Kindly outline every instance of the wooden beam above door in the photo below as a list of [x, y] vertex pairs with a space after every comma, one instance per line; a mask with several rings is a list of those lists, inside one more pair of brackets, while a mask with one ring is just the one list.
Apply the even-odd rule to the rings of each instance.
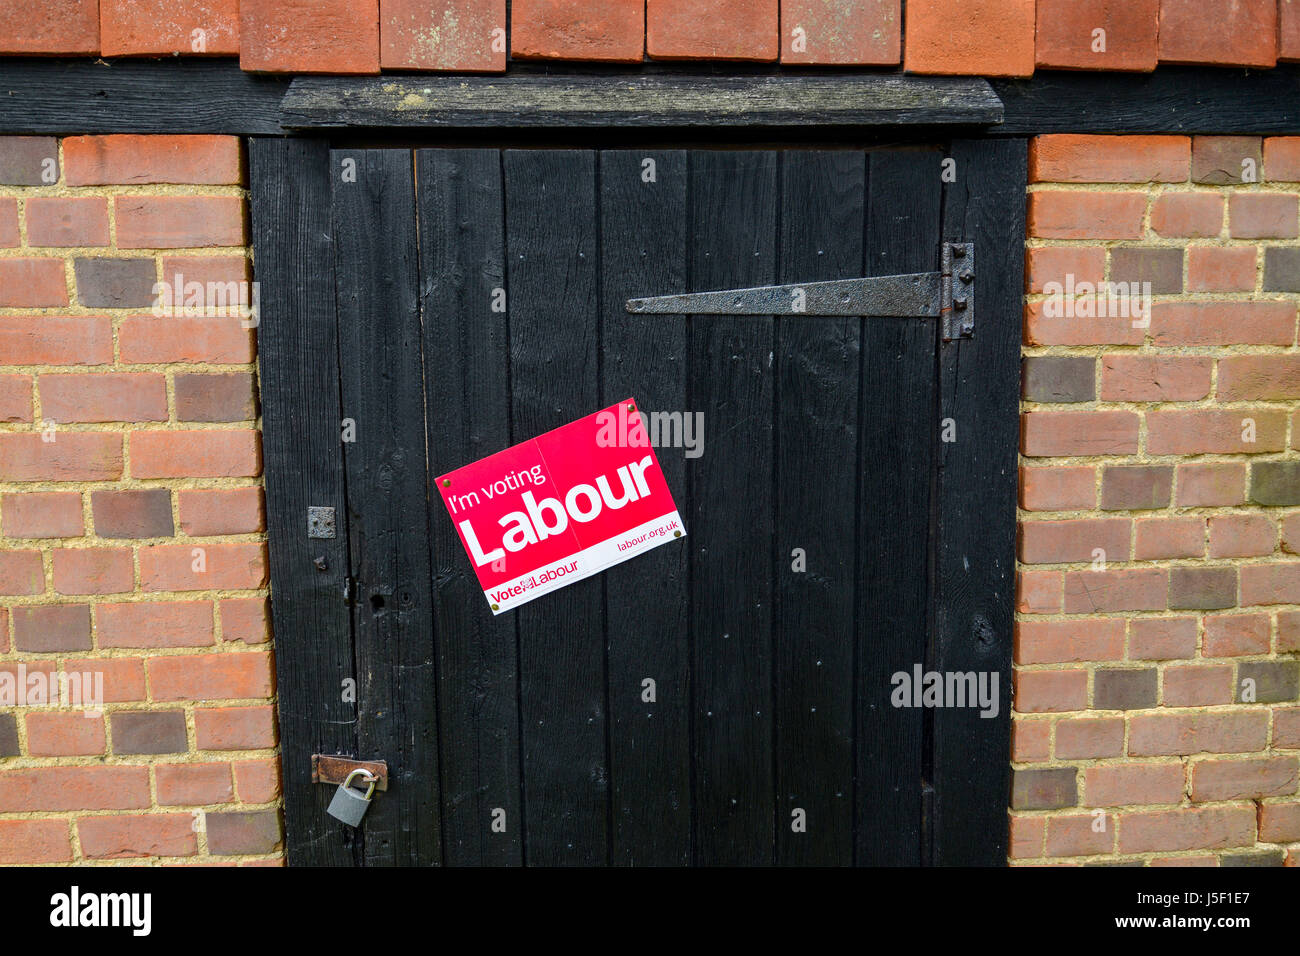
[[516, 127], [532, 128], [653, 127], [847, 127], [877, 125], [989, 125], [1003, 122], [1002, 103], [983, 78], [949, 78], [878, 74], [704, 76], [700, 75], [603, 75], [485, 77], [409, 75], [366, 78], [296, 77], [282, 103], [282, 124], [288, 129], [439, 127], [443, 128]]

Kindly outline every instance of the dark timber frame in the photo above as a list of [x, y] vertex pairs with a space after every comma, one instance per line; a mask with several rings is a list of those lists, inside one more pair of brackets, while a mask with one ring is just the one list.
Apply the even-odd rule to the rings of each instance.
[[[942, 214], [942, 238], [974, 240], [980, 247], [979, 304], [984, 319], [975, 338], [948, 343], [939, 353], [943, 417], [954, 417], [981, 439], [939, 445], [934, 494], [938, 540], [929, 666], [939, 670], [996, 670], [1002, 677], [999, 721], [982, 721], [972, 709], [930, 711], [935, 747], [929, 767], [927, 863], [1001, 864], [1005, 861], [1021, 271], [1027, 136], [1050, 132], [1300, 134], [1300, 65], [1261, 71], [1162, 67], [1153, 74], [1040, 73], [1030, 80], [942, 80], [830, 70], [814, 73], [767, 67], [646, 64], [639, 72], [593, 69], [552, 76], [552, 68], [512, 62], [509, 76], [471, 79], [469, 97], [438, 102], [466, 84], [463, 76], [385, 76], [383, 82], [436, 93], [432, 107], [410, 112], [372, 95], [375, 79], [270, 77], [242, 73], [236, 63], [209, 60], [119, 61], [0, 59], [0, 134], [217, 133], [252, 137], [249, 150], [256, 274], [265, 289], [259, 348], [287, 827], [291, 862], [339, 865], [434, 860], [432, 848], [404, 843], [397, 815], [426, 812], [428, 794], [386, 799], [366, 823], [380, 838], [347, 846], [319, 839], [329, 789], [311, 784], [310, 754], [415, 747], [416, 741], [376, 740], [335, 687], [338, 673], [355, 673], [348, 608], [335, 575], [316, 571], [317, 560], [349, 577], [344, 476], [338, 454], [341, 350], [329, 208], [311, 200], [328, 192], [329, 146], [389, 139], [455, 141], [564, 139], [641, 140], [891, 141], [949, 139], [969, 188], [951, 191]], [[329, 503], [343, 517], [336, 540], [306, 538], [306, 507]], [[629, 74], [644, 92], [620, 112], [599, 101], [601, 90], [628, 83]], [[407, 666], [399, 648], [369, 666], [394, 675]], [[835, 108], [818, 110], [799, 98], [816, 86]], [[872, 107], [854, 105], [853, 91], [872, 93]], [[542, 99], [511, 107], [514, 90]], [[674, 108], [683, 92], [694, 98], [690, 112]], [[762, 106], [736, 115], [737, 98]]]

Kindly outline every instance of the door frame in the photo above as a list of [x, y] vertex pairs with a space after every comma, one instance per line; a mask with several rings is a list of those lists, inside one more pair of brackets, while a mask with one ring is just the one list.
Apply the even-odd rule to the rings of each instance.
[[[253, 248], [262, 304], [259, 345], [265, 474], [288, 857], [291, 865], [359, 865], [369, 857], [362, 838], [344, 836], [324, 811], [332, 788], [312, 783], [311, 754], [349, 754], [365, 760], [384, 756], [357, 752], [357, 708], [339, 692], [339, 674], [355, 674], [348, 588], [347, 513], [342, 465], [339, 337], [331, 227], [329, 141], [323, 138], [254, 137], [249, 146]], [[1000, 704], [995, 718], [981, 718], [977, 708], [931, 708], [924, 713], [930, 745], [923, 757], [922, 862], [934, 865], [1005, 865], [1007, 844], [1019, 382], [1027, 140], [982, 138], [947, 140], [946, 156], [955, 161], [956, 182], [944, 190], [941, 240], [976, 243], [978, 319], [974, 336], [939, 344], [938, 356], [940, 420], [952, 419], [956, 440], [937, 443], [932, 492], [932, 564], [927, 671], [997, 673]], [[307, 508], [333, 507], [339, 520], [335, 538], [308, 537]]]

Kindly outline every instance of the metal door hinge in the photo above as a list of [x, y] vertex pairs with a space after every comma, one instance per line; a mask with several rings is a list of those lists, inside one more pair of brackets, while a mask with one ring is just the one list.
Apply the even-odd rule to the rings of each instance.
[[940, 318], [943, 341], [974, 335], [974, 245], [970, 243], [943, 243], [941, 272], [877, 276], [628, 299], [625, 310], [634, 314], [775, 315], [909, 317]]

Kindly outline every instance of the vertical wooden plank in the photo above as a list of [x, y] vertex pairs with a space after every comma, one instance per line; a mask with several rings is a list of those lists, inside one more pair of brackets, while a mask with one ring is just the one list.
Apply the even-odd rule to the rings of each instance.
[[[290, 865], [339, 866], [355, 863], [352, 832], [324, 813], [333, 789], [311, 784], [310, 756], [314, 753], [355, 753], [355, 705], [342, 699], [343, 680], [353, 676], [351, 621], [342, 596], [348, 563], [342, 459], [328, 148], [321, 142], [298, 139], [251, 139], [249, 154], [255, 277], [260, 286], [259, 368], [277, 677], [287, 851]], [[334, 539], [308, 539], [306, 532], [308, 506], [335, 507], [340, 535]], [[316, 570], [315, 559], [324, 559], [325, 570]]]
[[[535, 436], [599, 409], [599, 365], [598, 244], [594, 152], [562, 150], [507, 151], [504, 156], [510, 313], [511, 397], [515, 441]], [[520, 689], [525, 815], [525, 861], [531, 865], [604, 864], [608, 859], [608, 771], [606, 735], [603, 580], [597, 575], [518, 609]]]
[[429, 865], [441, 862], [434, 652], [432, 630], [421, 330], [417, 296], [417, 255], [413, 158], [407, 150], [332, 151], [331, 168], [345, 172], [355, 163], [355, 177], [334, 174], [332, 181], [344, 417], [355, 421], [355, 442], [345, 444], [349, 532], [357, 596], [354, 609], [358, 679], [358, 748], [363, 757], [386, 759], [390, 769], [390, 789], [374, 801], [363, 823], [365, 860], [368, 865]]
[[[705, 466], [691, 471], [690, 513], [692, 670], [695, 750], [693, 799], [695, 863], [710, 865], [769, 865], [774, 855], [772, 656], [773, 464], [773, 320], [767, 317], [695, 316], [690, 321], [689, 407], [706, 410]], [[701, 151], [690, 154], [690, 287], [696, 291], [771, 284], [776, 272], [778, 161], [776, 153], [749, 151]]]
[[[869, 556], [870, 549], [856, 540], [856, 510], [860, 318], [793, 316], [776, 318], [776, 606], [775, 610], [777, 861], [793, 865], [850, 865], [853, 857], [853, 649], [856, 559], [860, 549]], [[791, 150], [782, 154], [781, 222], [779, 282], [789, 283], [861, 276], [863, 260], [865, 158], [861, 152]], [[803, 829], [794, 828], [801, 813]]]
[[[863, 323], [861, 405], [861, 472], [858, 501], [861, 566], [858, 578], [856, 863], [864, 865], [920, 865], [923, 803], [922, 781], [925, 714], [921, 708], [897, 708], [891, 705], [891, 675], [925, 664], [927, 643], [931, 473], [936, 424], [935, 323], [931, 320], [868, 317]], [[866, 275], [937, 271], [941, 189], [940, 153], [927, 150], [884, 150], [870, 153]]]
[[980, 707], [943, 708], [934, 712], [933, 771], [934, 803], [931, 863], [945, 865], [1006, 865], [1009, 740], [1020, 334], [1027, 165], [1025, 139], [956, 141], [951, 145], [957, 179], [945, 192], [943, 235], [946, 240], [976, 243], [976, 327], [974, 337], [943, 344], [940, 364], [941, 417], [955, 422], [955, 441], [939, 443], [934, 668], [942, 671], [998, 677], [997, 716], [982, 716]]
[[[610, 768], [612, 808], [611, 859], [616, 864], [667, 866], [690, 863], [690, 783], [688, 609], [688, 544], [663, 547], [605, 572], [610, 729]], [[644, 413], [692, 414], [686, 403], [686, 324], [683, 316], [628, 316], [623, 305], [628, 298], [686, 291], [687, 163], [685, 151], [601, 151], [599, 173], [602, 303], [602, 407], [633, 395]], [[687, 514], [686, 471], [700, 460], [686, 458], [687, 448], [661, 444], [670, 433], [664, 428], [656, 455], [681, 513]], [[654, 701], [643, 701], [645, 679], [654, 680]], [[653, 160], [653, 178], [646, 177], [646, 159]]]
[[[420, 255], [420, 299], [422, 315], [430, 479], [510, 446], [508, 331], [506, 312], [493, 309], [495, 290], [504, 289], [504, 216], [500, 152], [489, 149], [417, 150], [416, 168]], [[487, 611], [475, 574], [448, 516], [436, 501], [430, 513], [442, 781], [442, 819], [445, 862], [449, 865], [519, 865], [522, 861], [516, 626], [514, 616], [493, 617]], [[492, 830], [494, 812], [504, 812], [505, 832]]]

